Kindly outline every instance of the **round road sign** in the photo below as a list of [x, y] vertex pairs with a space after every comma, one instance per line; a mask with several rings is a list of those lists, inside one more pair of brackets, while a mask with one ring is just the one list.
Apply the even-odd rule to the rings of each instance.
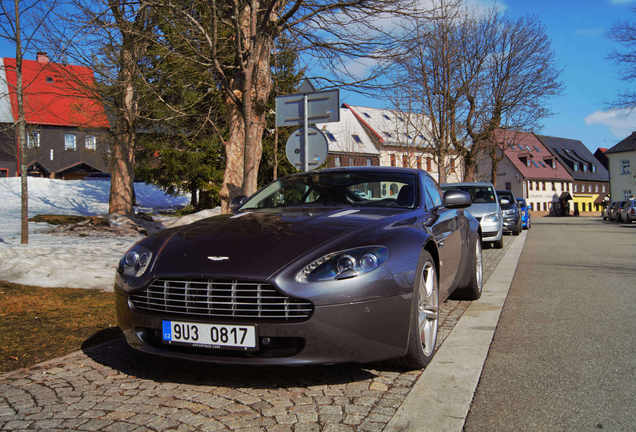
[[[323, 133], [318, 129], [314, 127], [308, 127], [308, 153], [309, 157], [308, 162], [309, 169], [313, 169], [318, 167], [324, 163], [326, 159], [328, 151], [328, 145], [327, 140]], [[289, 162], [301, 172], [304, 168], [304, 129], [302, 128], [295, 131], [288, 139], [286, 145], [286, 155]]]

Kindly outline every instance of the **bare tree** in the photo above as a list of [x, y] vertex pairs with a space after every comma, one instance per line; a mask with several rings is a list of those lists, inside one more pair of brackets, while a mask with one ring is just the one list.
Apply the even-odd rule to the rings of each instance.
[[143, 113], [143, 101], [147, 93], [142, 71], [153, 35], [153, 10], [149, 2], [144, 0], [69, 0], [63, 15], [59, 14], [48, 28], [49, 44], [55, 55], [64, 62], [70, 61], [91, 68], [97, 76], [98, 85], [89, 85], [78, 77], [68, 76], [86, 95], [104, 105], [111, 114], [110, 134], [111, 164], [111, 184], [109, 200], [109, 214], [132, 215], [134, 200], [134, 178], [135, 156], [139, 123]]
[[[632, 82], [636, 80], [636, 22], [625, 22], [618, 23], [612, 27], [609, 33], [609, 37], [623, 46], [624, 51], [616, 51], [609, 56], [623, 71], [621, 77], [625, 82]], [[617, 101], [613, 104], [617, 108], [636, 108], [636, 92], [632, 90], [628, 90], [618, 96]], [[636, 14], [636, 8], [631, 10]]]
[[[545, 102], [547, 98], [559, 92], [561, 88], [550, 42], [541, 24], [535, 18], [508, 19], [495, 10], [479, 16], [468, 12], [462, 3], [439, 0], [437, 20], [417, 24], [408, 57], [401, 60], [399, 65], [404, 73], [399, 76], [399, 82], [408, 82], [414, 98], [421, 97], [420, 111], [432, 120], [429, 133], [440, 169], [439, 182], [445, 182], [447, 169], [443, 164], [455, 154], [463, 160], [465, 181], [474, 180], [477, 160], [485, 154], [496, 159], [497, 149], [491, 147], [493, 132], [499, 127], [525, 129], [536, 126], [540, 120], [549, 114]], [[495, 169], [497, 160], [493, 159]]]
[[27, 125], [24, 96], [25, 90], [31, 84], [23, 81], [23, 59], [26, 52], [31, 52], [36, 37], [55, 5], [53, 1], [44, 6], [36, 0], [30, 2], [14, 0], [12, 6], [10, 1], [2, 0], [0, 4], [0, 14], [4, 19], [0, 21], [0, 37], [14, 43], [16, 56], [15, 61], [15, 67], [16, 83], [14, 89], [12, 84], [7, 82], [8, 93], [15, 92], [17, 103], [17, 119], [14, 119], [14, 129], [17, 133], [18, 151], [16, 156], [19, 161], [19, 168], [21, 179], [21, 244], [28, 244], [28, 187], [27, 168], [25, 152], [27, 137]]
[[[229, 211], [229, 202], [234, 196], [251, 194], [256, 191], [258, 168], [262, 153], [262, 136], [266, 123], [266, 104], [273, 87], [270, 61], [275, 39], [285, 32], [296, 44], [299, 50], [308, 54], [316, 63], [313, 68], [333, 71], [339, 66], [346, 71], [351, 69], [351, 63], [362, 58], [370, 58], [376, 61], [388, 56], [396, 41], [392, 32], [401, 30], [401, 23], [389, 19], [414, 13], [411, 0], [237, 0], [232, 2], [157, 0], [167, 22], [187, 29], [180, 34], [188, 39], [195, 38], [206, 42], [206, 49], [192, 49], [173, 53], [214, 71], [217, 80], [209, 84], [224, 91], [228, 111], [226, 121], [230, 131], [224, 139], [227, 164], [221, 194], [223, 212]], [[334, 76], [329, 83], [336, 84], [357, 79], [351, 73], [348, 77]]]

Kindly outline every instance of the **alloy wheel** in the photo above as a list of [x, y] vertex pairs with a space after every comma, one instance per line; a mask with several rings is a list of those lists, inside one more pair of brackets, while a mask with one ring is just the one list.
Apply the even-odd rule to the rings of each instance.
[[435, 268], [432, 262], [427, 262], [424, 267], [422, 277], [420, 280], [419, 293], [418, 316], [418, 321], [420, 337], [422, 343], [425, 356], [429, 357], [433, 354], [437, 337], [439, 314], [439, 301]]
[[475, 250], [476, 255], [475, 260], [475, 270], [477, 286], [480, 293], [482, 292], [483, 286], [483, 268], [482, 253], [481, 242], [477, 239]]

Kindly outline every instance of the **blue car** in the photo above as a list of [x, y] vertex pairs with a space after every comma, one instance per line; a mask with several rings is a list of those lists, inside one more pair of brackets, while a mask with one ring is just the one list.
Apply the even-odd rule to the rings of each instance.
[[531, 218], [529, 210], [529, 208], [524, 198], [516, 198], [518, 204], [520, 208], [521, 216], [521, 224], [523, 229], [530, 229], [531, 225]]

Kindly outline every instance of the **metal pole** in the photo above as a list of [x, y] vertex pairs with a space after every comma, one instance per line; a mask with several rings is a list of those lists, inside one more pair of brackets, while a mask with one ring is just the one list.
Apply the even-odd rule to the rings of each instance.
[[304, 172], [309, 171], [308, 150], [308, 98], [307, 94], [304, 94], [303, 97], [304, 109], [303, 107], [304, 125]]

